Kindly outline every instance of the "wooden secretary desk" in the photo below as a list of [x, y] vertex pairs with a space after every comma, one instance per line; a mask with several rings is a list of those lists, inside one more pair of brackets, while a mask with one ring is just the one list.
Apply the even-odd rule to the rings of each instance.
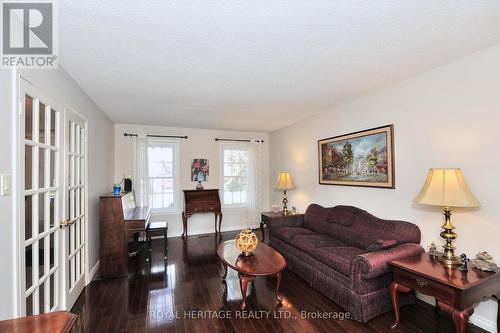
[[[184, 210], [182, 214], [183, 226], [183, 231], [182, 238], [187, 239], [187, 224], [188, 218], [197, 213], [214, 213], [215, 217], [215, 234], [220, 233], [222, 217], [221, 207], [221, 203], [218, 189], [208, 189], [204, 190], [184, 190]], [[217, 220], [218, 222], [218, 230], [217, 227]]]

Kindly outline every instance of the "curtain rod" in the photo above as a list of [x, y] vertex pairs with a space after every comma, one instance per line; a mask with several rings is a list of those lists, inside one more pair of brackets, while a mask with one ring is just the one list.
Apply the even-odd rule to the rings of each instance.
[[[238, 142], [252, 142], [252, 140], [248, 139], [231, 139], [219, 138], [215, 138], [215, 141], [221, 141]], [[254, 140], [254, 142], [259, 143], [264, 143], [264, 140]]]
[[[175, 138], [184, 139], [188, 139], [188, 136], [182, 136], [164, 135], [149, 135], [148, 133], [147, 137], [165, 138]], [[127, 137], [138, 137], [138, 134], [136, 133], [124, 133], [124, 136]]]

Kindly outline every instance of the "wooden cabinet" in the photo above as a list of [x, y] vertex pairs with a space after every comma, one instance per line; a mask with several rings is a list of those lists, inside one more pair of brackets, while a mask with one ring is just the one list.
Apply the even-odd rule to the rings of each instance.
[[[204, 190], [184, 190], [184, 210], [182, 214], [183, 226], [183, 231], [182, 238], [186, 240], [187, 234], [187, 224], [188, 218], [197, 213], [213, 213], [215, 216], [215, 232], [216, 234], [220, 232], [222, 218], [221, 205], [218, 189], [208, 189]], [[217, 221], [218, 223], [218, 229], [217, 226]]]

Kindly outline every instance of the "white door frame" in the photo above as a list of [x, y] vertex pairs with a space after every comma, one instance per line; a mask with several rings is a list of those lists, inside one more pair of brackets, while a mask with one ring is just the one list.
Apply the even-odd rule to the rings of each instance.
[[[60, 120], [60, 129], [62, 137], [60, 148], [62, 152], [62, 163], [64, 169], [64, 147], [65, 143], [63, 134], [66, 115], [67, 104], [40, 88], [41, 84], [34, 83], [17, 71], [14, 76], [16, 89], [15, 104], [16, 124], [13, 135], [15, 150], [14, 154], [15, 158], [15, 166], [13, 180], [14, 187], [12, 192], [14, 205], [14, 252], [15, 260], [14, 281], [15, 287], [14, 296], [14, 313], [15, 317], [20, 317], [26, 315], [26, 309], [24, 308], [25, 286], [25, 278], [24, 219], [24, 157], [21, 153], [23, 150], [25, 142], [24, 137], [23, 110], [23, 104], [24, 93], [21, 88], [23, 81], [48, 95], [50, 99], [62, 106]], [[87, 246], [85, 246], [85, 285], [89, 284], [89, 261], [88, 206], [88, 144], [86, 144], [85, 151], [85, 182], [85, 198], [84, 202], [86, 214], [85, 221], [85, 241]], [[66, 290], [58, 290], [59, 301], [58, 308], [63, 309], [66, 305]], [[88, 143], [88, 120], [73, 108], [70, 109], [85, 121], [85, 139]], [[64, 181], [60, 184], [61, 188], [61, 196], [64, 196]], [[59, 279], [65, 278], [62, 274], [63, 267], [60, 267]], [[59, 253], [59, 260], [64, 256]], [[64, 170], [61, 170], [64, 178]], [[64, 285], [61, 280], [60, 286]]]

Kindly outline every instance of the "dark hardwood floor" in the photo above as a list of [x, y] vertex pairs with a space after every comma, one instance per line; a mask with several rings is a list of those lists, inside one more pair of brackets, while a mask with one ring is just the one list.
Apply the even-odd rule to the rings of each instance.
[[[128, 278], [101, 280], [94, 280], [83, 292], [71, 311], [79, 315], [74, 331], [79, 332], [211, 332], [359, 332], [412, 332], [433, 333], [454, 332], [454, 327], [449, 315], [443, 312], [436, 314], [434, 308], [420, 301], [402, 308], [400, 327], [396, 330], [389, 329], [393, 319], [392, 313], [387, 313], [365, 324], [346, 319], [306, 318], [300, 316], [303, 310], [311, 316], [320, 312], [339, 317], [344, 314], [343, 310], [314, 290], [292, 273], [284, 272], [281, 291], [284, 298], [282, 305], [277, 304], [274, 294], [275, 282], [273, 278], [256, 278], [249, 288], [247, 301], [248, 307], [246, 312], [239, 312], [241, 297], [238, 278], [234, 271], [229, 270], [226, 284], [221, 279], [223, 270], [216, 253], [217, 239], [212, 235], [190, 236], [185, 244], [180, 238], [169, 238], [168, 260], [163, 260], [163, 240], [154, 240], [151, 264], [146, 263], [146, 251], [130, 261]], [[223, 240], [232, 239], [237, 233], [223, 233]], [[468, 332], [486, 332], [478, 328], [471, 326]]]

